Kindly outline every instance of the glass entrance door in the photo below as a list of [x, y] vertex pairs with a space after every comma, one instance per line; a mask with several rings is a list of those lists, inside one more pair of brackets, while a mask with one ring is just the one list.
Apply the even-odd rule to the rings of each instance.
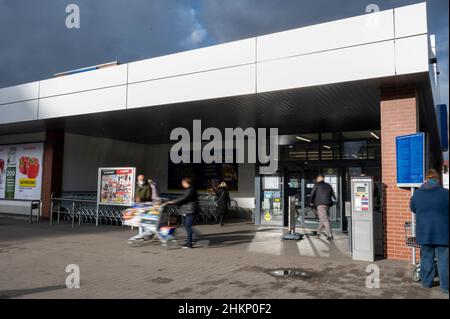
[[341, 191], [342, 187], [341, 186], [341, 177], [340, 170], [336, 168], [329, 168], [324, 170], [325, 182], [331, 185], [333, 189], [334, 193], [336, 197], [335, 203], [330, 209], [330, 213], [329, 220], [330, 218], [331, 227], [335, 229], [342, 229], [341, 200]]
[[319, 172], [318, 170], [308, 169], [303, 169], [302, 180], [302, 186], [303, 188], [302, 193], [304, 194], [303, 199], [302, 208], [300, 216], [298, 220], [298, 226], [306, 228], [317, 228], [319, 221], [317, 211], [311, 207], [311, 193], [313, 188], [315, 184], [315, 178]]
[[284, 216], [283, 193], [283, 186], [281, 173], [276, 175], [262, 176], [261, 181], [261, 201], [260, 205], [261, 209], [261, 225], [284, 226]]
[[[296, 226], [306, 228], [317, 228], [319, 221], [317, 211], [311, 207], [311, 193], [315, 183], [315, 178], [319, 173], [319, 169], [298, 168], [296, 169], [286, 169], [285, 172], [284, 198], [285, 214], [288, 215], [287, 206], [288, 208], [289, 197], [295, 196]], [[335, 193], [337, 199], [336, 204], [331, 207], [329, 216], [331, 225], [334, 229], [342, 229], [341, 207], [340, 200], [340, 192], [341, 188], [340, 183], [341, 178], [339, 173], [339, 169], [334, 168], [322, 170], [325, 177], [325, 181], [331, 185]]]

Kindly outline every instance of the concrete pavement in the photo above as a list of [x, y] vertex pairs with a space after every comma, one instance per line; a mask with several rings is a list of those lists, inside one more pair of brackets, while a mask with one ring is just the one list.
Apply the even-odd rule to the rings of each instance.
[[[352, 261], [346, 249], [348, 239], [341, 233], [333, 244], [321, 239], [306, 238], [299, 242], [279, 241], [283, 230], [271, 228], [260, 228], [248, 222], [237, 222], [221, 227], [217, 225], [206, 225], [196, 227], [202, 234], [199, 247], [189, 250], [173, 247], [166, 249], [156, 242], [139, 247], [129, 247], [126, 240], [137, 231], [117, 226], [105, 226], [83, 225], [73, 228], [67, 224], [50, 226], [47, 222], [31, 225], [22, 220], [0, 218], [0, 298], [389, 298], [449, 298], [437, 288], [425, 289], [410, 280], [411, 267], [405, 262], [383, 260], [373, 263], [380, 268], [380, 288], [370, 289], [366, 287], [367, 274], [366, 269], [369, 263]], [[66, 267], [69, 263], [79, 265], [81, 282], [79, 289], [66, 289]], [[304, 275], [297, 277], [279, 278], [270, 273], [278, 269], [293, 269]], [[180, 240], [185, 232], [179, 230]]]

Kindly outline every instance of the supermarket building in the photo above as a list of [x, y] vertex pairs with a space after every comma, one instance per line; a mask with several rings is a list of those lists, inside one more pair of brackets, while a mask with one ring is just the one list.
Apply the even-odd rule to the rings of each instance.
[[[321, 24], [130, 63], [98, 68], [93, 70], [0, 89], [0, 146], [43, 142], [43, 153], [41, 198], [44, 218], [49, 216], [51, 193], [65, 191], [96, 191], [98, 167], [133, 167], [156, 180], [163, 192], [171, 191], [169, 152], [171, 146], [170, 133], [176, 127], [192, 128], [193, 120], [201, 119], [203, 128], [279, 128], [279, 170], [273, 177], [279, 177], [283, 185], [279, 192], [281, 211], [267, 219], [263, 215], [265, 176], [259, 174], [258, 164], [239, 164], [235, 191], [231, 194], [242, 207], [255, 210], [255, 224], [286, 227], [286, 199], [295, 194], [303, 205], [301, 227], [314, 227], [315, 220], [304, 208], [315, 174], [323, 172], [338, 194], [338, 202], [332, 212], [333, 228], [346, 231], [345, 202], [349, 201], [349, 181], [352, 176], [371, 175], [382, 185], [382, 204], [378, 213], [383, 218], [379, 236], [383, 239], [384, 257], [392, 259], [408, 259], [411, 251], [404, 245], [403, 223], [411, 218], [409, 207], [410, 190], [397, 188], [396, 181], [395, 136], [419, 132], [426, 132], [426, 166], [440, 169], [443, 161], [441, 139], [435, 108], [438, 103], [436, 49], [433, 36], [428, 33], [426, 3], [413, 5]], [[0, 199], [0, 211], [17, 212], [27, 205], [24, 201]]]

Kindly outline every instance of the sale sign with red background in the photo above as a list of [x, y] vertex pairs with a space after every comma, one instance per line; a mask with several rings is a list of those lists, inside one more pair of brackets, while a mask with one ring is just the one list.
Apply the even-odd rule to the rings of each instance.
[[42, 173], [43, 151], [43, 143], [31, 143], [29, 144], [0, 145], [0, 199], [6, 199], [37, 200], [41, 198]]

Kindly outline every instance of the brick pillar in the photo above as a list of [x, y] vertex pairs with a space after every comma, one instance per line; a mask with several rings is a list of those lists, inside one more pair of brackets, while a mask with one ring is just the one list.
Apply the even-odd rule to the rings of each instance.
[[51, 131], [46, 133], [46, 139], [44, 144], [43, 167], [42, 194], [41, 192], [42, 206], [42, 216], [44, 219], [48, 219], [50, 215], [50, 198], [52, 193], [61, 191], [62, 183], [63, 150], [64, 136], [64, 132], [55, 132]]
[[411, 192], [409, 189], [401, 189], [396, 186], [396, 151], [395, 138], [398, 136], [416, 133], [418, 129], [418, 111], [416, 89], [409, 87], [407, 88], [387, 88], [381, 90], [381, 131], [382, 163], [382, 181], [384, 185], [385, 196], [384, 207], [384, 227], [385, 257], [389, 259], [406, 260], [411, 258], [411, 249], [405, 245], [404, 228], [404, 221], [411, 221], [411, 213], [409, 207]]

